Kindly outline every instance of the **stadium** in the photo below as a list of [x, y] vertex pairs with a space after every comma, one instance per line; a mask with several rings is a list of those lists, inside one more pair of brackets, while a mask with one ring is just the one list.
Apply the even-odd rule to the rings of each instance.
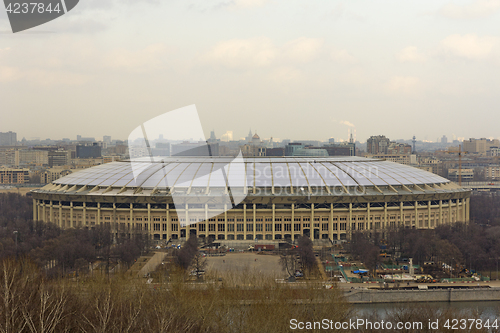
[[301, 235], [307, 235], [315, 240], [344, 240], [354, 231], [383, 232], [398, 226], [420, 229], [434, 228], [438, 225], [469, 221], [469, 203], [470, 191], [434, 174], [409, 166], [378, 159], [355, 157], [262, 157], [250, 158], [208, 157], [166, 157], [113, 162], [75, 172], [32, 192], [33, 200], [33, 219], [55, 223], [62, 228], [92, 228], [101, 224], [109, 225], [116, 236], [131, 237], [139, 233], [148, 235], [154, 240], [182, 240], [188, 235], [194, 234], [201, 238], [217, 240], [294, 240]]

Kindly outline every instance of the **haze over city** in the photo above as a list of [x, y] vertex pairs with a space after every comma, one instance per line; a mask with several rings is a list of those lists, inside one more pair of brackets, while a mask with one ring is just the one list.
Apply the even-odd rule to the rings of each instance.
[[206, 137], [212, 129], [220, 136], [232, 130], [234, 139], [246, 136], [250, 127], [259, 131], [263, 137], [321, 140], [331, 137], [348, 140], [348, 130], [355, 130], [357, 140], [364, 141], [371, 135], [384, 134], [392, 138], [410, 139], [414, 133], [421, 140], [435, 141], [445, 133], [449, 138], [500, 137], [497, 125], [499, 118], [496, 89], [499, 79], [500, 37], [498, 33], [500, 0], [386, 2], [382, 5], [371, 1], [317, 1], [251, 0], [187, 2], [181, 1], [88, 1], [83, 1], [63, 20], [56, 20], [17, 35], [8, 34], [9, 24], [4, 10], [0, 12], [0, 94], [2, 119], [0, 131], [16, 131], [20, 136], [47, 138], [74, 138], [76, 129], [85, 136], [99, 137], [104, 134], [125, 139], [133, 128], [157, 115], [191, 104], [197, 105]]

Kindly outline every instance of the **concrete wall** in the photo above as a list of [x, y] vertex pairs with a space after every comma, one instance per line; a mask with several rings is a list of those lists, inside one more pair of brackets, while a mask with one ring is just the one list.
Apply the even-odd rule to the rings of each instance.
[[354, 289], [349, 291], [344, 294], [348, 302], [355, 303], [391, 303], [414, 302], [438, 302], [473, 301], [496, 301], [500, 300], [500, 288], [457, 289], [450, 289], [409, 290], [382, 290]]

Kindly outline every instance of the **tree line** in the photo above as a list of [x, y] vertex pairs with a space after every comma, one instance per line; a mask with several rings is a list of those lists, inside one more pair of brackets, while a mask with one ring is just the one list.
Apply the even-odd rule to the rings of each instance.
[[77, 228], [64, 230], [53, 224], [32, 220], [32, 199], [14, 193], [0, 194], [0, 259], [12, 257], [28, 257], [40, 267], [52, 268], [48, 270], [55, 274], [70, 270], [89, 268], [89, 264], [99, 260], [106, 262], [117, 260], [126, 265], [131, 265], [144, 249], [148, 248], [149, 242], [147, 237], [121, 238], [113, 234], [108, 226], [98, 225], [90, 229]]

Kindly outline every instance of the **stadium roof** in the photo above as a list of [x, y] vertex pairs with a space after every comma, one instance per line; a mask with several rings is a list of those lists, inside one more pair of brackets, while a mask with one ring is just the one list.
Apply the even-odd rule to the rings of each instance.
[[401, 191], [411, 193], [415, 192], [433, 193], [451, 190], [455, 192], [460, 188], [448, 180], [432, 173], [413, 167], [383, 160], [357, 157], [271, 157], [242, 158], [220, 157], [155, 157], [108, 163], [79, 171], [59, 179], [43, 188], [42, 191], [57, 192], [76, 192], [94, 194], [146, 194], [182, 192], [186, 194], [214, 194], [223, 189], [229, 189], [247, 194], [256, 188], [264, 188], [266, 193], [273, 194], [284, 188], [289, 192], [308, 191], [312, 193], [311, 188], [325, 188], [327, 194], [334, 194], [333, 188], [344, 189], [345, 194], [351, 193], [350, 188], [366, 188], [374, 194], [397, 193]]

